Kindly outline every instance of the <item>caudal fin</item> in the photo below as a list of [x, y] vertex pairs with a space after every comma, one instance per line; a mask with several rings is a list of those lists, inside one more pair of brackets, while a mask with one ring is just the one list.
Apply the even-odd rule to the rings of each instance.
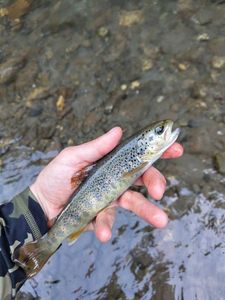
[[21, 247], [18, 247], [15, 251], [13, 257], [14, 262], [24, 269], [25, 272], [28, 278], [32, 277], [38, 273], [43, 267], [52, 254], [54, 253], [56, 249], [52, 250], [46, 242], [42, 239], [36, 241], [27, 243]]

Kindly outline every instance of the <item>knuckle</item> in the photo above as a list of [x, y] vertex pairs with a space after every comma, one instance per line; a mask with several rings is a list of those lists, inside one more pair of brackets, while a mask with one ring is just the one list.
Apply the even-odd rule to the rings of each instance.
[[121, 197], [119, 201], [121, 206], [125, 208], [129, 208], [131, 204], [133, 197], [134, 199], [134, 194], [137, 193], [131, 190], [127, 190]]
[[60, 153], [60, 155], [66, 155], [71, 152], [71, 150], [72, 146], [71, 146], [64, 148]]

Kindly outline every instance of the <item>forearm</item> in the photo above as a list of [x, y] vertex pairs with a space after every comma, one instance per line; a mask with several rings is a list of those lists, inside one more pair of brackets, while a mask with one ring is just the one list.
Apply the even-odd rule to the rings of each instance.
[[17, 291], [25, 281], [26, 277], [24, 271], [15, 264], [12, 259], [15, 248], [27, 242], [38, 238], [47, 232], [47, 224], [45, 216], [42, 209], [37, 201], [36, 202], [34, 196], [28, 188], [25, 191], [18, 195], [10, 202], [0, 206], [0, 279], [0, 299], [13, 299]]

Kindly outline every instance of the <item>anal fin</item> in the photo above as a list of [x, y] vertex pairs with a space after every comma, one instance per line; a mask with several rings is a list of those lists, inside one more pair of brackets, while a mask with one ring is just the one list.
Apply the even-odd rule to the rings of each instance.
[[67, 237], [68, 244], [71, 245], [76, 242], [76, 241], [81, 234], [83, 233], [84, 229], [80, 229], [82, 230], [75, 231]]

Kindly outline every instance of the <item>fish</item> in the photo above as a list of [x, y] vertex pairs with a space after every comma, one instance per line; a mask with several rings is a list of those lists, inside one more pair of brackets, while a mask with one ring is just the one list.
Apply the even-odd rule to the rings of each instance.
[[14, 262], [24, 270], [29, 279], [39, 272], [48, 260], [60, 246], [64, 240], [75, 241], [84, 230], [87, 225], [95, 218], [97, 214], [108, 206], [112, 202], [121, 196], [158, 158], [175, 142], [178, 137], [180, 132], [179, 128], [172, 130], [173, 124], [173, 120], [164, 120], [155, 122], [141, 130], [120, 144], [104, 157], [98, 161], [89, 172], [72, 195], [68, 203], [59, 215], [53, 225], [47, 233], [37, 240], [25, 244], [16, 248], [13, 258]]

